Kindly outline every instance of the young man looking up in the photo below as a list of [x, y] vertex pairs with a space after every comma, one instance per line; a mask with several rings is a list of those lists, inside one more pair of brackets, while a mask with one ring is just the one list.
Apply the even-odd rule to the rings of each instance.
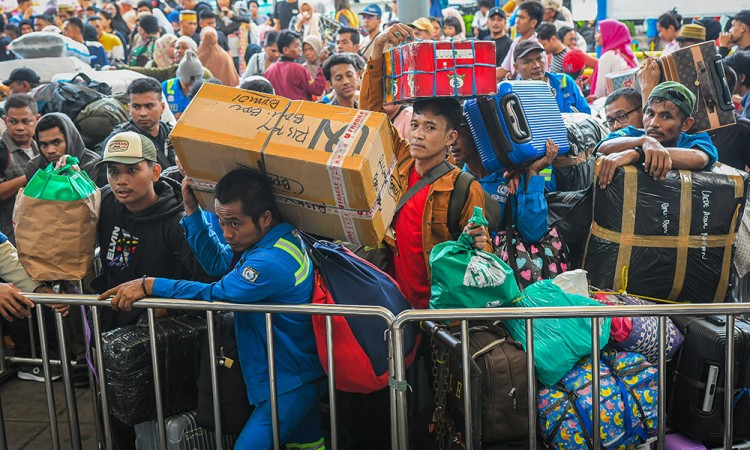
[[358, 104], [356, 100], [357, 87], [359, 84], [360, 80], [357, 74], [354, 60], [347, 54], [334, 54], [324, 62], [322, 68], [324, 75], [328, 83], [328, 87], [334, 91], [334, 99], [328, 104], [358, 109]]
[[507, 23], [506, 19], [506, 15], [502, 8], [497, 7], [489, 10], [488, 15], [487, 23], [489, 35], [484, 39], [494, 41], [496, 45], [496, 66], [501, 66], [503, 61], [505, 58], [512, 43], [512, 41], [506, 33], [506, 27]]
[[5, 103], [6, 114], [4, 119], [7, 129], [2, 135], [0, 143], [0, 155], [6, 155], [0, 161], [0, 230], [14, 245], [15, 239], [12, 218], [16, 195], [20, 189], [26, 185], [27, 181], [25, 174], [26, 168], [30, 160], [40, 153], [37, 146], [33, 139], [34, 131], [38, 118], [37, 104], [26, 94], [17, 94], [9, 96]]
[[103, 141], [104, 146], [116, 134], [127, 131], [136, 132], [149, 138], [156, 149], [157, 155], [157, 161], [161, 167], [165, 169], [175, 165], [175, 157], [174, 150], [170, 148], [168, 137], [172, 129], [171, 125], [161, 121], [161, 117], [166, 107], [165, 103], [162, 99], [162, 86], [154, 78], [141, 78], [133, 81], [129, 86], [127, 92], [129, 101], [128, 106], [130, 120], [120, 125], [114, 129], [108, 138]]
[[[227, 174], [217, 183], [215, 191], [215, 209], [227, 243], [223, 245], [212, 231], [187, 183], [183, 182], [186, 216], [182, 221], [187, 239], [205, 269], [213, 275], [223, 277], [213, 284], [162, 278], [138, 278], [105, 292], [99, 299], [115, 296], [111, 301], [114, 308], [129, 310], [134, 302], [149, 295], [167, 298], [197, 299], [248, 304], [260, 303], [311, 304], [313, 288], [313, 267], [293, 226], [282, 221], [271, 188], [263, 176], [245, 169], [237, 169]], [[319, 403], [320, 383], [326, 379], [317, 354], [310, 315], [274, 314], [276, 387], [280, 444], [288, 448], [316, 450], [324, 449]], [[269, 450], [273, 448], [265, 319], [262, 313], [234, 312], [239, 354], [249, 402], [255, 406], [235, 445], [237, 449]]]
[[548, 83], [562, 113], [578, 112], [590, 114], [590, 107], [573, 78], [564, 73], [558, 74], [545, 71], [546, 61], [544, 49], [537, 41], [528, 40], [520, 43], [514, 50], [514, 67], [520, 79], [527, 80], [544, 81]]
[[[271, 82], [277, 94], [293, 100], [312, 100], [313, 96], [320, 96], [325, 92], [326, 80], [321, 69], [318, 69], [318, 75], [313, 78], [304, 66], [296, 62], [301, 56], [301, 41], [298, 34], [290, 30], [286, 30], [279, 33], [277, 41], [278, 48], [282, 55], [279, 61], [270, 66], [264, 76]], [[320, 54], [321, 64], [328, 55], [325, 51]]]
[[[429, 254], [436, 244], [456, 238], [451, 234], [447, 213], [450, 196], [460, 171], [457, 167], [421, 189], [406, 202], [393, 220], [391, 228], [395, 233], [385, 239], [395, 250], [394, 264], [396, 279], [402, 287], [406, 298], [414, 308], [427, 308], [430, 296]], [[458, 128], [463, 119], [463, 113], [460, 105], [455, 99], [430, 99], [415, 102], [409, 136], [403, 139], [395, 128], [391, 126], [391, 134], [398, 163], [397, 168], [402, 188], [405, 192], [433, 169], [445, 163], [448, 147], [456, 141]], [[379, 34], [373, 45], [373, 56], [367, 65], [361, 89], [360, 108], [383, 113], [383, 53], [387, 44], [398, 45], [414, 37], [414, 30], [407, 25], [397, 24]], [[472, 181], [458, 226], [474, 238], [473, 245], [480, 249], [490, 249], [487, 229], [468, 224], [475, 205], [484, 208], [484, 195], [478, 182]]]
[[701, 170], [717, 162], [717, 151], [707, 133], [687, 134], [694, 122], [691, 114], [695, 105], [696, 97], [688, 88], [676, 82], [668, 81], [657, 85], [651, 92], [646, 103], [643, 119], [645, 129], [638, 129], [631, 126], [612, 133], [597, 147], [597, 151], [605, 155], [600, 166], [599, 177], [600, 186], [604, 188], [611, 183], [617, 167], [632, 164], [643, 165], [645, 171], [656, 180], [665, 178], [669, 170], [673, 169]]
[[541, 4], [537, 2], [528, 1], [519, 5], [516, 20], [516, 29], [517, 37], [512, 43], [506, 57], [503, 61], [501, 66], [496, 69], [497, 82], [501, 81], [509, 75], [514, 78], [516, 74], [513, 64], [514, 58], [514, 50], [521, 42], [529, 40], [536, 41], [537, 39], [536, 29], [542, 22], [544, 14], [544, 10]]

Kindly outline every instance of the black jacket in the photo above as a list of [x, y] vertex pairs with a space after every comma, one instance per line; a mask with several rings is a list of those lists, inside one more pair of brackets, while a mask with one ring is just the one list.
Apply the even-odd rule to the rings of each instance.
[[[184, 236], [184, 232], [179, 222], [184, 215], [180, 184], [161, 177], [155, 184], [155, 189], [159, 197], [155, 204], [143, 211], [131, 214], [115, 197], [109, 185], [102, 189], [102, 199], [98, 232], [98, 240], [100, 255], [104, 273], [92, 284], [95, 290], [101, 293], [124, 282], [140, 278], [144, 276], [203, 281], [211, 281], [195, 258]], [[121, 311], [115, 312], [109, 308], [103, 308], [102, 313], [102, 330], [109, 330], [135, 323], [144, 310]]]
[[167, 168], [175, 165], [175, 154], [169, 140], [169, 135], [172, 130], [172, 126], [164, 122], [160, 122], [160, 129], [159, 134], [156, 138], [149, 133], [144, 132], [139, 128], [131, 118], [128, 122], [118, 125], [102, 143], [102, 149], [105, 147], [107, 142], [116, 134], [121, 132], [130, 131], [141, 134], [151, 139], [157, 151], [157, 160], [163, 170]]

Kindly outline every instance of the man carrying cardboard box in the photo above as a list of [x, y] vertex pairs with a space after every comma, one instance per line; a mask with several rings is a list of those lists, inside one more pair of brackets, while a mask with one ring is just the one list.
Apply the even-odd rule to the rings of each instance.
[[[391, 234], [385, 239], [395, 251], [394, 264], [396, 278], [402, 288], [407, 299], [414, 308], [427, 308], [430, 296], [430, 285], [429, 254], [436, 244], [455, 238], [451, 235], [448, 220], [448, 203], [461, 169], [453, 167], [431, 183], [427, 182], [430, 172], [444, 166], [449, 146], [455, 142], [463, 115], [460, 104], [454, 99], [437, 98], [417, 101], [414, 106], [409, 135], [404, 140], [392, 125], [391, 132], [400, 180], [407, 199], [391, 223]], [[414, 38], [414, 29], [401, 24], [396, 24], [378, 35], [373, 44], [373, 55], [367, 66], [362, 85], [360, 104], [362, 109], [383, 112], [383, 55], [386, 44], [397, 45]], [[475, 205], [484, 208], [484, 196], [480, 183], [472, 181], [466, 202], [461, 213], [460, 227], [475, 238], [473, 244], [478, 249], [490, 249], [487, 230], [468, 223]]]

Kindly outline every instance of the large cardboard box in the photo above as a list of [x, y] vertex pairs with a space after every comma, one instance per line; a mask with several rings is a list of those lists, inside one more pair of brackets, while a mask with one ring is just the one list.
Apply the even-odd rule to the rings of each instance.
[[384, 54], [384, 98], [386, 103], [396, 103], [436, 97], [473, 98], [477, 96], [492, 95], [497, 92], [495, 43], [491, 41], [418, 41], [406, 43], [391, 49]]
[[640, 69], [638, 68], [633, 68], [604, 75], [605, 76], [606, 84], [606, 94], [608, 95], [617, 90], [623, 88], [632, 88], [640, 92], [640, 87], [637, 75]]
[[192, 178], [202, 206], [206, 209], [213, 210], [213, 186], [223, 175], [236, 168], [243, 167], [265, 173], [272, 185], [284, 218], [306, 232], [368, 245], [375, 245], [381, 241], [389, 225], [402, 190], [394, 174], [396, 161], [388, 127], [388, 118], [384, 114], [301, 101], [291, 101], [285, 98], [206, 83], [201, 89], [173, 130], [171, 137], [176, 152], [188, 176]]

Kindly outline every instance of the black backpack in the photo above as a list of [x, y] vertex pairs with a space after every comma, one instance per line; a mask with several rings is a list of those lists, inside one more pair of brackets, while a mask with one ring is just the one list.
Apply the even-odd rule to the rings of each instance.
[[40, 110], [41, 115], [51, 112], [59, 112], [65, 114], [73, 121], [83, 109], [91, 103], [107, 96], [111, 96], [111, 88], [108, 84], [92, 80], [85, 74], [80, 73], [68, 81], [59, 81], [51, 83], [38, 91], [35, 96], [35, 100], [43, 104]]

